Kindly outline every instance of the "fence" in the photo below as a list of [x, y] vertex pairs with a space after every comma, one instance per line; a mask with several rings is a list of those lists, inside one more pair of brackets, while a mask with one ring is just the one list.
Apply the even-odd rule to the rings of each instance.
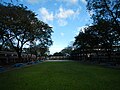
[[84, 54], [78, 54], [80, 53], [76, 54], [78, 53], [71, 55], [70, 58], [71, 60], [84, 61], [92, 62], [99, 63], [107, 63], [116, 65], [119, 64], [120, 66], [120, 55], [109, 55], [111, 56], [106, 55], [102, 54], [104, 55], [94, 55], [86, 54], [82, 55]]

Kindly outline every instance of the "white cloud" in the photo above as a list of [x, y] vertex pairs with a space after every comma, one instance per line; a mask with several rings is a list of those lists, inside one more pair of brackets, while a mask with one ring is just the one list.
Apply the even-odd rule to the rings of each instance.
[[57, 12], [56, 17], [60, 19], [64, 19], [72, 17], [75, 17], [79, 15], [80, 13], [80, 9], [78, 9], [75, 11], [71, 9], [67, 9], [67, 10], [62, 7], [60, 7], [58, 13]]
[[72, 2], [71, 3], [75, 4], [79, 1], [77, 0], [68, 0]]
[[79, 8], [76, 10], [70, 9], [66, 9], [61, 6], [60, 6], [58, 10], [54, 13], [50, 11], [49, 11], [44, 7], [43, 7], [39, 9], [39, 14], [40, 12], [39, 18], [45, 22], [49, 23], [47, 22], [55, 20], [58, 22], [59, 26], [66, 26], [68, 23], [68, 19], [72, 19], [73, 20], [79, 16], [80, 12], [80, 8]]
[[58, 1], [65, 2], [68, 3], [75, 4], [79, 1], [77, 0], [55, 0]]
[[72, 10], [70, 9], [66, 10], [62, 8], [64, 7], [60, 7], [59, 10], [59, 12], [56, 16], [60, 19], [65, 19], [69, 17], [74, 15], [75, 12]]
[[33, 4], [39, 3], [39, 2], [43, 0], [27, 0], [28, 3]]
[[85, 0], [80, 0], [82, 3], [87, 4], [87, 1]]
[[39, 9], [40, 15], [43, 20], [43, 21], [47, 22], [48, 21], [53, 21], [54, 17], [53, 13], [48, 11], [46, 8], [43, 7]]
[[61, 6], [60, 8], [59, 6], [59, 9], [55, 16], [58, 20], [58, 22], [60, 26], [63, 26], [67, 25], [68, 22], [67, 21], [68, 18], [73, 19], [75, 19], [80, 13], [80, 9], [78, 9], [75, 11], [71, 9], [65, 9]]

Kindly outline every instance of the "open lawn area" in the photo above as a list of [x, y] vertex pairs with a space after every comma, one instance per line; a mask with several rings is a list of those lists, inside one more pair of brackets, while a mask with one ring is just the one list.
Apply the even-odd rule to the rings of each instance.
[[27, 67], [23, 67], [19, 69], [15, 69], [7, 72], [1, 73], [0, 74], [0, 90], [120, 90], [120, 70], [111, 69], [98, 66], [91, 65], [81, 64], [78, 62], [44, 62], [39, 64]]

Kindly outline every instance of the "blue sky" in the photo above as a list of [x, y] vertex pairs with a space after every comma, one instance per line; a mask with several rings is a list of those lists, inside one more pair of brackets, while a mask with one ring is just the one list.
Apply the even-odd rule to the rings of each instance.
[[[19, 4], [23, 4], [29, 8], [27, 9], [29, 9], [36, 13], [38, 18], [43, 21], [47, 23], [51, 26], [53, 27], [54, 34], [53, 32], [52, 36], [53, 44], [50, 48], [50, 53], [52, 54], [60, 51], [69, 45], [71, 41], [74, 41], [74, 38], [78, 33], [81, 29], [82, 27], [83, 29], [86, 25], [91, 23], [90, 16], [86, 9], [86, 1], [84, 0], [18, 0], [18, 2], [15, 1], [17, 0], [13, 0], [13, 3]], [[8, 2], [9, 0], [5, 0]]]

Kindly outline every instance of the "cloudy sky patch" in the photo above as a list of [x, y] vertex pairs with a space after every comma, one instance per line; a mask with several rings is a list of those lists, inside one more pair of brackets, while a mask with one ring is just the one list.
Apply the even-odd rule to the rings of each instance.
[[[90, 19], [90, 15], [94, 14], [93, 13], [93, 12], [88, 13], [86, 9], [86, 4], [87, 4], [86, 0], [19, 0], [19, 2], [18, 2], [15, 0], [12, 1], [16, 3], [17, 4], [23, 4], [23, 5], [28, 7], [28, 9], [33, 11], [34, 12], [38, 15], [39, 20], [43, 21], [49, 25], [53, 27], [53, 29], [52, 27], [54, 33], [52, 34], [53, 46], [51, 46], [50, 51], [51, 53], [58, 52], [62, 49], [68, 46], [71, 40], [74, 40], [74, 37], [81, 31], [79, 30], [83, 30], [84, 27], [90, 23], [91, 23]], [[7, 1], [11, 1], [9, 0], [4, 0]]]

